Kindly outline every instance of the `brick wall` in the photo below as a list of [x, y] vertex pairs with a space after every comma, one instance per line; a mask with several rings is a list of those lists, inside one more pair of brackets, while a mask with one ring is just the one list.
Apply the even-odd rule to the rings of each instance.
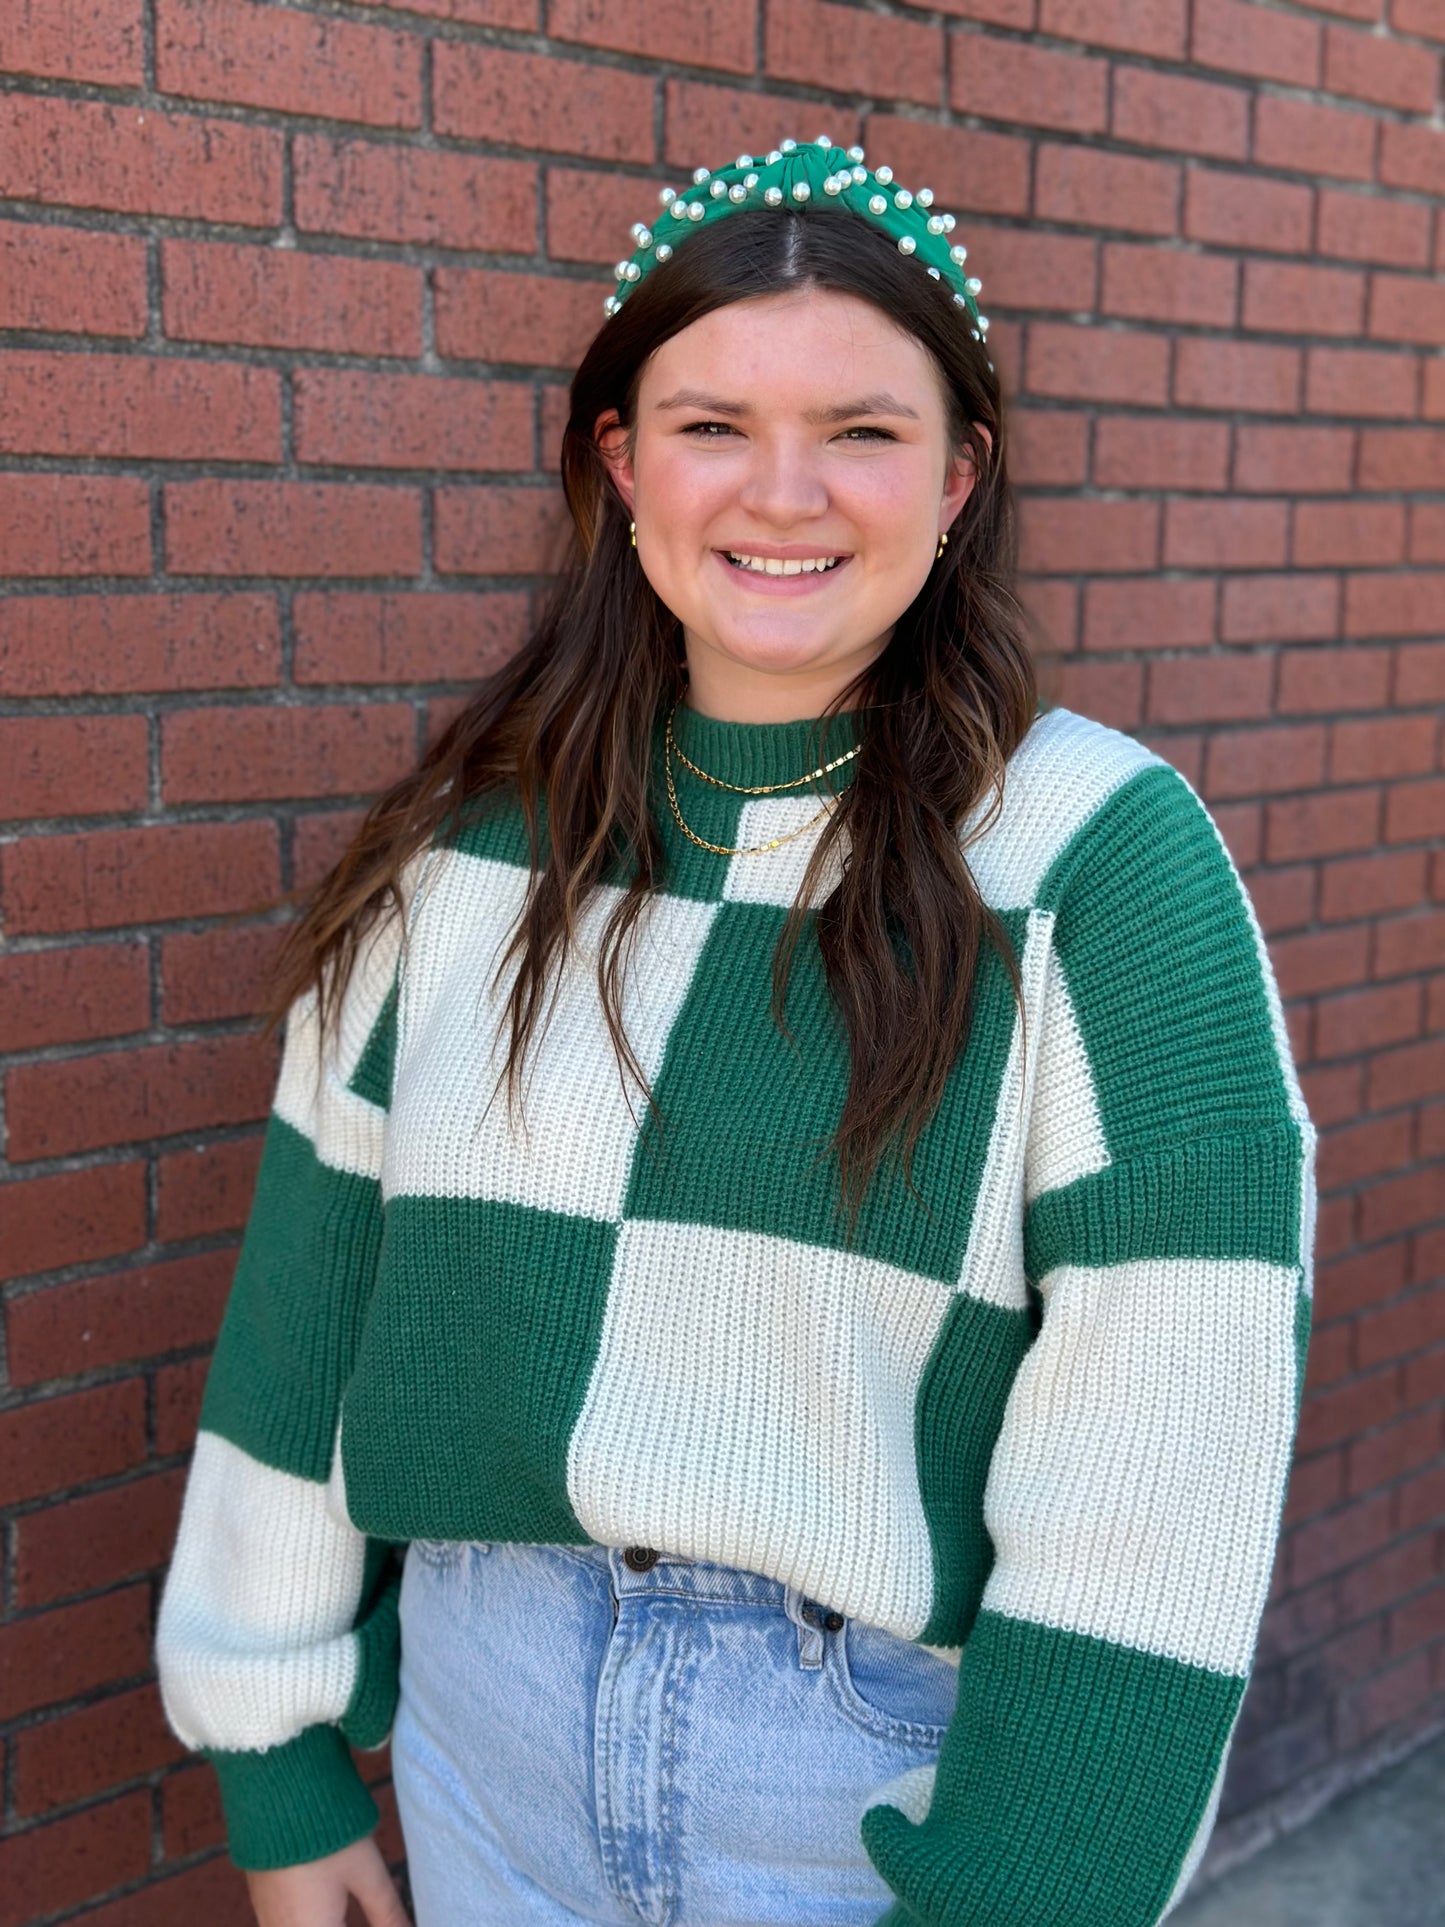
[[569, 369], [595, 327], [628, 226], [694, 165], [821, 132], [858, 141], [959, 215], [1012, 390], [1033, 603], [1056, 651], [1055, 698], [1144, 737], [1200, 788], [1244, 870], [1269, 936], [1321, 1145], [1317, 1331], [1283, 1553], [1218, 1839], [1227, 1855], [1445, 1720], [1445, 365], [1445, 134], [1439, 112], [1445, 0], [943, 0], [935, 7], [715, 0], [705, 9], [616, 0], [5, 0], [0, 18], [0, 1014], [3, 1059], [0, 1704], [0, 1926], [81, 1918], [97, 1927], [242, 1921], [241, 1885], [222, 1858], [209, 1769], [186, 1763], [161, 1722], [148, 1664], [155, 1599], [275, 1067], [247, 1023], [286, 889], [315, 877], [341, 846], [367, 796], [407, 764], [468, 683], [523, 635], [557, 520], [556, 457]]

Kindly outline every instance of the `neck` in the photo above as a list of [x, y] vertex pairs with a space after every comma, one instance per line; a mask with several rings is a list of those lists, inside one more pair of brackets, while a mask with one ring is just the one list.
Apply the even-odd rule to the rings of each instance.
[[[688, 688], [684, 704], [699, 716], [726, 722], [774, 724], [808, 720], [818, 717], [881, 651], [883, 643], [874, 644], [839, 663], [830, 663], [795, 671], [771, 671], [737, 663], [698, 643], [690, 635], [685, 637]], [[856, 708], [856, 697], [846, 700], [845, 711]]]

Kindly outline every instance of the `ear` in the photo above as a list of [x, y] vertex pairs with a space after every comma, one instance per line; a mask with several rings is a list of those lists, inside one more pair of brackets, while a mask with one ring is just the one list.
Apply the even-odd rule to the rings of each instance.
[[627, 431], [621, 423], [617, 410], [613, 408], [598, 416], [594, 429], [594, 437], [630, 517], [634, 514], [635, 484], [632, 461], [626, 450]]
[[[946, 480], [940, 508], [941, 529], [946, 529], [959, 514], [977, 482], [977, 471], [969, 452], [966, 448], [952, 461]], [[993, 446], [993, 438], [989, 429], [980, 422], [974, 426], [991, 454]]]

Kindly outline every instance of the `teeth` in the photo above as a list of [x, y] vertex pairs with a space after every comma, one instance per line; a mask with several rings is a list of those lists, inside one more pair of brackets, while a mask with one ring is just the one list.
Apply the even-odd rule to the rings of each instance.
[[823, 557], [784, 561], [771, 558], [753, 557], [727, 552], [731, 561], [748, 569], [772, 575], [795, 575], [800, 573], [823, 572], [836, 566], [840, 557]]

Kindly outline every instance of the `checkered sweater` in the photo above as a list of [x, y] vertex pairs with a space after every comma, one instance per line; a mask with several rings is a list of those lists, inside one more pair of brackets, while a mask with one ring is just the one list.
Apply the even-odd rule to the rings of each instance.
[[[409, 867], [406, 914], [368, 939], [322, 1076], [309, 1000], [292, 1009], [257, 1191], [206, 1394], [157, 1641], [164, 1705], [177, 1734], [217, 1766], [236, 1863], [262, 1869], [320, 1856], [366, 1833], [376, 1816], [350, 1752], [385, 1740], [397, 1695], [397, 1544], [416, 1538], [647, 1545], [762, 1573], [958, 1663], [957, 1708], [937, 1761], [879, 1785], [861, 1815], [861, 1844], [895, 1894], [887, 1927], [1149, 1927], [1172, 1908], [1207, 1841], [1270, 1577], [1309, 1331], [1315, 1147], [1257, 918], [1211, 817], [1188, 782], [1146, 746], [1063, 707], [1042, 710], [1009, 763], [1001, 811], [965, 853], [983, 895], [1007, 927], [1021, 970], [1026, 1032], [996, 950], [981, 953], [972, 1032], [916, 1153], [916, 1198], [885, 1164], [847, 1245], [825, 1145], [846, 1090], [848, 1059], [813, 942], [796, 953], [787, 1042], [769, 1016], [771, 954], [817, 830], [761, 855], [713, 856], [680, 838], [660, 798], [669, 867], [626, 974], [625, 1023], [665, 1122], [624, 1093], [597, 1000], [591, 957], [615, 890], [597, 896], [529, 1074], [523, 1132], [492, 1093], [500, 1063], [493, 968], [528, 884], [520, 814], [500, 803]], [[775, 782], [808, 767], [808, 724], [728, 724], [682, 711], [678, 739], [695, 762], [742, 785]], [[710, 843], [755, 845], [800, 825], [818, 808], [810, 791], [744, 800], [678, 771], [682, 813]], [[845, 716], [826, 753], [854, 741]]]

